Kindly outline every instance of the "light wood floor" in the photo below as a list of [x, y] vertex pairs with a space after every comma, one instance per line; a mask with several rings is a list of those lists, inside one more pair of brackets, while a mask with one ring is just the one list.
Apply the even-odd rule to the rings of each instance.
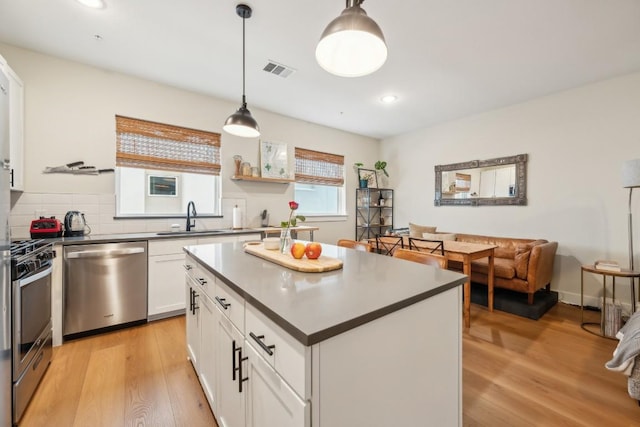
[[[604, 363], [610, 359], [617, 342], [591, 335], [579, 327], [579, 309], [560, 303], [537, 322], [497, 311], [491, 314], [483, 307], [471, 304], [471, 328], [463, 334], [463, 422], [465, 426], [640, 426], [640, 407], [626, 392], [626, 376], [605, 370]], [[195, 374], [186, 358], [183, 316], [125, 330], [69, 342], [55, 349], [53, 361], [23, 419], [20, 426], [216, 426]]]

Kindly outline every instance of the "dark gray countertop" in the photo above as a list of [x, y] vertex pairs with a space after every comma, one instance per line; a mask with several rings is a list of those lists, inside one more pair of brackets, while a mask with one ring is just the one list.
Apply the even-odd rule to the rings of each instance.
[[75, 237], [69, 237], [49, 238], [44, 240], [53, 242], [54, 244], [67, 245], [105, 243], [127, 241], [155, 240], [162, 239], [178, 239], [222, 236], [252, 234], [260, 234], [260, 230], [250, 229], [235, 230], [229, 229], [221, 231], [212, 231], [198, 230], [194, 233], [179, 232], [169, 233], [161, 232], [161, 234], [154, 232], [131, 233], [90, 235]]
[[462, 285], [467, 277], [461, 274], [391, 257], [324, 244], [322, 255], [342, 259], [343, 269], [322, 273], [309, 273], [297, 272], [244, 252], [242, 243], [217, 243], [204, 245], [186, 246], [185, 251], [190, 254], [217, 277], [243, 296], [249, 304], [254, 306], [304, 345], [311, 345], [450, 289]]

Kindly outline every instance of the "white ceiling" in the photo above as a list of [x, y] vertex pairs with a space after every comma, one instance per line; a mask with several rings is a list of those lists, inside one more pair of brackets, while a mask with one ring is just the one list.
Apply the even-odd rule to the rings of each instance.
[[[321, 69], [314, 59], [315, 46], [325, 26], [344, 9], [345, 0], [256, 0], [245, 2], [253, 8], [253, 17], [246, 21], [247, 75], [246, 91], [249, 109], [257, 107], [292, 117], [372, 137], [383, 138], [607, 78], [640, 70], [640, 0], [366, 0], [362, 7], [382, 27], [390, 54], [385, 65], [373, 75], [352, 79], [333, 76]], [[219, 97], [240, 104], [242, 88], [242, 20], [235, 13], [236, 0], [107, 0], [105, 10], [90, 10], [73, 0], [0, 0], [0, 41], [33, 50]], [[269, 59], [298, 70], [286, 79], [261, 71]], [[400, 97], [394, 105], [383, 105], [379, 98], [388, 93]]]

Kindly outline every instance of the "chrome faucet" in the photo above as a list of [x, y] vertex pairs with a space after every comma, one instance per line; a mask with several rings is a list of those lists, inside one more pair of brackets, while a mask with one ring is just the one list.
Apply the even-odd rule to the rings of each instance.
[[[195, 204], [193, 201], [189, 201], [187, 207], [186, 227], [186, 231], [191, 231], [192, 227], [195, 227], [195, 218], [194, 220], [193, 218], [197, 217], [197, 213], [196, 211]], [[192, 224], [192, 218], [193, 222]]]

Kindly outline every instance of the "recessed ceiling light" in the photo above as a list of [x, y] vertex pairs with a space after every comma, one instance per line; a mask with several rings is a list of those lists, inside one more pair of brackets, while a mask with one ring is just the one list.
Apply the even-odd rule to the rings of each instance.
[[105, 4], [103, 0], [76, 0], [83, 5], [88, 7], [97, 9], [101, 9], [105, 7]]
[[387, 103], [387, 104], [396, 102], [398, 99], [399, 98], [395, 95], [386, 95], [380, 98], [383, 103]]

